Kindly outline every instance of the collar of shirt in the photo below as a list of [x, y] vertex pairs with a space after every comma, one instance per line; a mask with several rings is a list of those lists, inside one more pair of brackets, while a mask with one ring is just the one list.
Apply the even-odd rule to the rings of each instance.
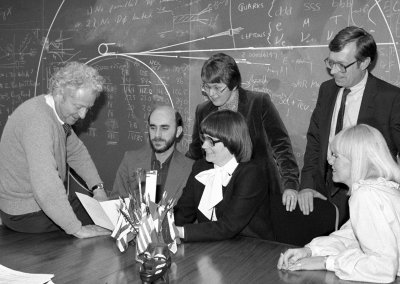
[[232, 91], [231, 96], [225, 104], [219, 107], [218, 106], [218, 110], [228, 109], [236, 112], [238, 111], [239, 97], [239, 92], [238, 87], [236, 90]]
[[359, 83], [349, 89], [352, 91], [349, 94], [349, 96], [352, 95], [353, 92], [357, 92], [365, 89], [366, 84], [368, 77], [368, 71], [367, 71], [363, 78]]
[[173, 151], [167, 159], [162, 163], [158, 160], [157, 159], [154, 151], [152, 151], [151, 164], [151, 170], [159, 170], [166, 166], [167, 165], [169, 165], [173, 155], [174, 151]]
[[[238, 165], [238, 163], [235, 157], [232, 157], [224, 166], [220, 167], [214, 164], [214, 169], [223, 168], [225, 172], [227, 172], [229, 176], [229, 179], [232, 175], [234, 171]], [[229, 181], [229, 180], [224, 184], [225, 187]]]
[[45, 94], [45, 99], [46, 103], [51, 107], [49, 108], [52, 108], [56, 116], [58, 121], [63, 125], [64, 123], [60, 118], [57, 113], [55, 108], [55, 104], [53, 96], [51, 94], [47, 94], [46, 96]]

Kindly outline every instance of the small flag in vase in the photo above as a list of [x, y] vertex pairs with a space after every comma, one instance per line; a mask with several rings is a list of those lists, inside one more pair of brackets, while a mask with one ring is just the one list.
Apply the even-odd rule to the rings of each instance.
[[148, 245], [152, 242], [158, 242], [157, 232], [155, 227], [153, 218], [151, 214], [148, 214], [144, 213], [142, 219], [141, 224], [139, 228], [139, 232], [137, 238], [137, 250], [138, 248], [137, 254], [141, 254], [142, 253], [146, 250]]
[[132, 238], [132, 234], [135, 229], [132, 223], [130, 222], [128, 210], [126, 203], [120, 197], [121, 205], [118, 212], [120, 212], [117, 223], [114, 230], [111, 235], [111, 237], [115, 238], [117, 246], [121, 252], [123, 252], [128, 248], [128, 244], [129, 242]]
[[172, 210], [176, 200], [175, 198], [167, 198], [167, 194], [164, 192], [163, 196], [158, 204], [151, 201], [149, 195], [145, 196], [141, 201], [137, 199], [137, 194], [133, 193], [129, 193], [129, 204], [125, 203], [122, 198], [119, 210], [120, 214], [116, 228], [111, 235], [116, 239], [116, 244], [122, 253], [128, 248], [128, 244], [132, 239], [136, 238], [136, 260], [141, 261], [140, 255], [147, 250], [150, 243], [163, 243], [167, 244], [170, 251], [176, 254], [177, 246], [180, 242], [176, 228], [174, 224], [174, 218]]
[[167, 244], [168, 244], [168, 247], [172, 253], [176, 253], [177, 249], [177, 244], [180, 244], [179, 234], [174, 223], [174, 218], [172, 210], [167, 210], [166, 215], [163, 219], [161, 226], [161, 233], [162, 241]]
[[[122, 216], [122, 214], [121, 214], [117, 225], [111, 236], [116, 239], [116, 243], [120, 251], [123, 252], [128, 248], [128, 235], [131, 231], [131, 225], [127, 222], [125, 220]], [[121, 219], [121, 224], [120, 222]]]

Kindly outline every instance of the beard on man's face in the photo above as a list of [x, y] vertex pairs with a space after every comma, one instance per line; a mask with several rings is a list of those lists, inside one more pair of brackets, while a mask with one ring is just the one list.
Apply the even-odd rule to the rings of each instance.
[[[160, 138], [156, 138], [150, 139], [150, 143], [153, 150], [157, 153], [163, 153], [170, 149], [170, 148], [174, 146], [175, 140], [176, 132], [175, 130], [175, 134], [168, 140], [167, 140]], [[159, 147], [156, 147], [154, 144], [158, 142], [164, 142], [164, 145]]]

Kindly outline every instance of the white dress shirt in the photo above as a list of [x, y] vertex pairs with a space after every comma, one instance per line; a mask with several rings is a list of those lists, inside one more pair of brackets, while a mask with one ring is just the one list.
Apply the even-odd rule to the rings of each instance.
[[[343, 120], [343, 129], [356, 125], [357, 123], [363, 95], [368, 77], [368, 73], [367, 71], [362, 80], [356, 85], [350, 88], [350, 92], [347, 96], [345, 106], [345, 110]], [[345, 88], [341, 88], [338, 94], [335, 105], [331, 122], [331, 125], [329, 137], [329, 143], [334, 139], [338, 115], [341, 103], [343, 92]], [[329, 159], [331, 155], [331, 152], [328, 146], [328, 154], [327, 158]]]
[[64, 123], [60, 118], [57, 113], [55, 108], [55, 104], [53, 96], [51, 94], [47, 94], [46, 96], [45, 94], [45, 100], [48, 105], [52, 108], [56, 116], [58, 121], [63, 125]]

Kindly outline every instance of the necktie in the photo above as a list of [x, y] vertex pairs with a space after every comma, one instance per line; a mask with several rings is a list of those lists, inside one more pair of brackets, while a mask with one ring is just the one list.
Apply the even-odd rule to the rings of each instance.
[[67, 137], [71, 134], [71, 125], [67, 124], [68, 123], [64, 123], [63, 126], [65, 133]]
[[345, 102], [346, 104], [347, 95], [350, 93], [350, 89], [346, 89], [348, 88], [344, 89], [342, 96], [340, 107], [338, 114], [336, 126], [335, 133], [336, 134], [342, 130], [343, 126], [343, 121], [345, 110]]

